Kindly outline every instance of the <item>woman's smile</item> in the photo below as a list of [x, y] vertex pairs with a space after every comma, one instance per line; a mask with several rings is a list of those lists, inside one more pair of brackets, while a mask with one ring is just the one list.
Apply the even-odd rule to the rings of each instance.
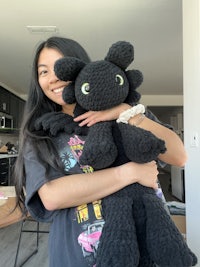
[[54, 65], [57, 60], [63, 57], [63, 56], [60, 52], [55, 49], [51, 48], [47, 48], [45, 47], [41, 52], [38, 61], [38, 79], [40, 86], [42, 89], [45, 95], [49, 98], [54, 102], [60, 105], [64, 105], [67, 104], [63, 101], [62, 94], [64, 88], [70, 84], [70, 81], [63, 81], [59, 80], [54, 71]]

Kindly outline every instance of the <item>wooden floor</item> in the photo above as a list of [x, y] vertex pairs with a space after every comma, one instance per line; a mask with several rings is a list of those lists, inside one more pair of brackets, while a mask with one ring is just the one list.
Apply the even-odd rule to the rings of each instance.
[[[21, 222], [19, 222], [0, 229], [0, 266], [5, 267], [13, 267], [14, 265], [15, 257], [17, 249], [17, 245], [19, 237]], [[23, 266], [26, 267], [37, 267], [39, 266], [44, 267], [48, 267], [48, 233], [41, 233], [39, 236], [39, 248], [38, 252], [29, 259]], [[18, 266], [20, 266], [20, 263], [33, 251], [36, 246], [36, 233], [28, 233], [24, 232], [26, 233], [22, 233], [22, 239], [20, 248], [18, 256]], [[31, 222], [27, 222], [24, 229], [29, 229], [34, 230], [36, 225], [35, 223]], [[44, 223], [40, 223], [40, 230], [48, 230], [49, 225]]]

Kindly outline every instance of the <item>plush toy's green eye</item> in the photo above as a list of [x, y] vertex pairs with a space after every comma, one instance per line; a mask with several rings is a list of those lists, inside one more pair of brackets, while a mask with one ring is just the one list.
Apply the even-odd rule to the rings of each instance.
[[84, 83], [81, 87], [81, 89], [82, 93], [86, 95], [89, 94], [90, 90], [90, 86], [89, 83]]
[[115, 78], [116, 82], [120, 85], [123, 85], [124, 84], [124, 80], [122, 76], [118, 74], [117, 74]]

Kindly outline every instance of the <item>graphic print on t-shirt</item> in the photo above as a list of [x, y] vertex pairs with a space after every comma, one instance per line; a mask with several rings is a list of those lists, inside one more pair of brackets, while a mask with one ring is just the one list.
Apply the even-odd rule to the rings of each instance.
[[[79, 245], [83, 256], [87, 263], [87, 267], [95, 267], [96, 258], [96, 254], [102, 230], [104, 223], [102, 216], [102, 211], [101, 200], [99, 200], [92, 203], [81, 205], [75, 208], [75, 216], [73, 220], [74, 225], [76, 222], [79, 227], [79, 234], [77, 237], [77, 242]], [[69, 145], [63, 145], [60, 151], [62, 161], [65, 165], [65, 170], [69, 173], [78, 173], [77, 169], [79, 168], [82, 171], [80, 172], [89, 173], [93, 172], [93, 168], [88, 165], [84, 166], [79, 164], [79, 159], [82, 153], [85, 141], [79, 137], [79, 136], [75, 135], [70, 137], [67, 143]]]
[[[70, 147], [72, 153], [75, 159], [79, 162], [79, 159], [82, 153], [85, 141], [81, 140], [76, 134], [74, 137], [71, 137], [68, 143], [68, 144]], [[85, 173], [89, 173], [93, 172], [93, 168], [91, 166], [87, 165], [80, 165], [80, 167], [83, 171]]]

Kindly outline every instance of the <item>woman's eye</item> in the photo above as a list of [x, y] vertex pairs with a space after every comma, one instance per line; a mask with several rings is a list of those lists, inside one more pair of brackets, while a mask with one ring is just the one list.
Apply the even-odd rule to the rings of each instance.
[[89, 94], [90, 90], [90, 86], [89, 83], [84, 83], [81, 87], [81, 89], [82, 93], [86, 95]]
[[44, 76], [47, 72], [47, 70], [43, 70], [39, 72], [39, 76]]
[[118, 74], [117, 74], [115, 78], [116, 82], [120, 85], [123, 85], [124, 84], [124, 80], [122, 76]]

